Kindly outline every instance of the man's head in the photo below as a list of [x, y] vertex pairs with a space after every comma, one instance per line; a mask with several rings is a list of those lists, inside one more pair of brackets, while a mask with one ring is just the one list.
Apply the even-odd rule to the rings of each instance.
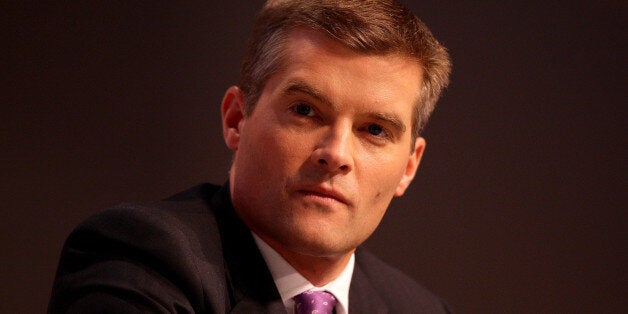
[[[264, 9], [255, 27], [252, 44], [243, 68], [242, 88], [232, 87], [226, 93], [222, 102], [223, 132], [227, 146], [235, 152], [230, 174], [231, 193], [234, 207], [247, 226], [287, 259], [290, 254], [328, 258], [345, 256], [370, 236], [381, 220], [393, 196], [401, 196], [415, 176], [426, 142], [416, 134], [434, 103], [442, 86], [446, 84], [449, 65], [444, 48], [438, 45], [423, 25], [406, 10], [389, 1], [286, 1], [271, 1]], [[422, 44], [404, 45], [409, 37]], [[430, 48], [429, 54], [419, 49], [424, 46]], [[421, 112], [417, 119], [417, 101]]]
[[394, 0], [269, 0], [258, 15], [249, 43], [242, 62], [239, 85], [245, 96], [247, 116], [253, 111], [266, 82], [269, 76], [286, 66], [291, 61], [286, 58], [285, 44], [290, 31], [298, 27], [302, 27], [321, 32], [354, 51], [366, 54], [377, 54], [400, 53], [410, 57], [420, 64], [423, 70], [423, 78], [413, 115], [412, 132], [414, 138], [419, 136], [433, 110], [442, 90], [448, 85], [451, 65], [447, 51], [433, 36], [425, 24], [409, 10]]

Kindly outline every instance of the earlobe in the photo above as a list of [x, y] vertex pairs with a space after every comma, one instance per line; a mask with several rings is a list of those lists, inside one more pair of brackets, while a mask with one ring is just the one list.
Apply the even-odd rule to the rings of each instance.
[[405, 192], [405, 191], [412, 181], [417, 171], [424, 151], [426, 146], [426, 142], [424, 138], [418, 137], [415, 141], [414, 149], [408, 160], [405, 171], [395, 191], [395, 196], [402, 196]]
[[222, 119], [223, 135], [226, 144], [231, 150], [236, 151], [238, 150], [241, 129], [244, 118], [244, 97], [240, 88], [236, 86], [232, 86], [226, 91], [222, 101], [221, 108]]

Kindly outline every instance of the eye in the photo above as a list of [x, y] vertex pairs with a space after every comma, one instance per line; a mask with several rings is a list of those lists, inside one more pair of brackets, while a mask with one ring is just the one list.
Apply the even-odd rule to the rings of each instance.
[[372, 124], [367, 127], [368, 132], [373, 135], [378, 136], [382, 135], [383, 132], [384, 134], [384, 130], [380, 125], [374, 124]]
[[313, 110], [311, 106], [304, 103], [297, 103], [293, 108], [296, 113], [300, 115], [308, 116], [312, 116], [313, 114]]

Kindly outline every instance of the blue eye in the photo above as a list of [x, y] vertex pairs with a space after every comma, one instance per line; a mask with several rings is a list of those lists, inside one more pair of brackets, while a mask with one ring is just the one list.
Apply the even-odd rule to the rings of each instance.
[[302, 115], [309, 116], [312, 112], [312, 107], [306, 104], [300, 103], [294, 107], [294, 109], [297, 114]]
[[384, 132], [383, 128], [381, 126], [374, 124], [372, 124], [368, 126], [368, 132], [373, 135], [379, 136], [380, 135]]

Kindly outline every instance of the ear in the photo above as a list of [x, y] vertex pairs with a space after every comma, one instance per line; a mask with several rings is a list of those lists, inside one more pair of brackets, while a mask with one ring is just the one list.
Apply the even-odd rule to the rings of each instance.
[[238, 149], [242, 124], [244, 121], [244, 97], [242, 92], [238, 86], [231, 86], [225, 93], [222, 102], [221, 107], [223, 134], [227, 147], [236, 152]]
[[402, 196], [407, 188], [409, 186], [413, 179], [419, 166], [422, 156], [426, 146], [426, 142], [423, 138], [419, 137], [415, 140], [414, 149], [409, 158], [406, 167], [405, 171], [395, 191], [395, 196]]

